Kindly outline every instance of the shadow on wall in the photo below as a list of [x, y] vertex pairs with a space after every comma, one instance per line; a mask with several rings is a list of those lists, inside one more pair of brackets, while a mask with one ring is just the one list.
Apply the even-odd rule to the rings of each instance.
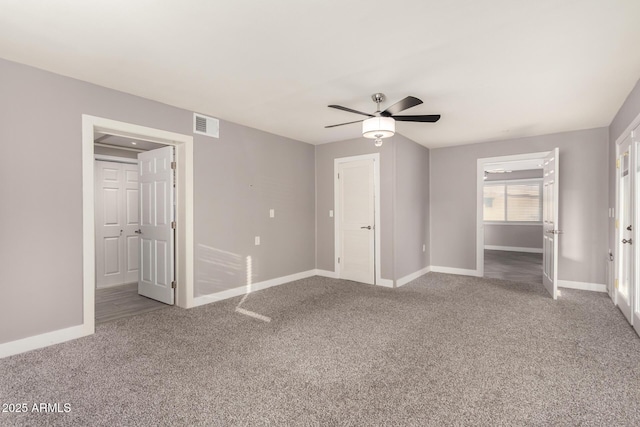
[[196, 297], [215, 293], [239, 286], [247, 279], [246, 274], [252, 274], [245, 271], [244, 261], [240, 255], [201, 244], [196, 247], [196, 258], [199, 266], [196, 281], [194, 293]]

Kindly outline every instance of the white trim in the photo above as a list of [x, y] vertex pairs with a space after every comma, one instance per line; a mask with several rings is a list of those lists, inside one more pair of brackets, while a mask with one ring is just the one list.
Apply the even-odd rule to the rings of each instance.
[[332, 278], [336, 279], [338, 278], [338, 274], [335, 272], [326, 270], [316, 269], [314, 270], [314, 274], [318, 276]]
[[381, 235], [380, 204], [380, 153], [373, 153], [371, 154], [359, 155], [334, 159], [334, 256], [334, 271], [338, 279], [340, 269], [338, 264], [339, 250], [339, 197], [337, 189], [339, 185], [337, 176], [338, 164], [361, 160], [373, 159], [374, 163], [374, 213], [375, 223], [374, 227], [375, 237], [375, 284], [380, 286], [393, 287], [393, 280], [382, 279], [381, 274]]
[[541, 248], [514, 247], [508, 246], [485, 245], [484, 248], [485, 250], [489, 250], [508, 251], [515, 252], [536, 253], [543, 253], [543, 249]]
[[[481, 277], [484, 275], [484, 238], [483, 198], [484, 181], [484, 173], [485, 165], [489, 163], [500, 163], [524, 160], [531, 160], [544, 158], [549, 152], [539, 152], [537, 153], [530, 153], [477, 159], [477, 193], [476, 216], [476, 268], [474, 276]], [[461, 273], [452, 273], [455, 274], [463, 274]]]
[[444, 273], [449, 274], [469, 276], [478, 277], [482, 277], [483, 273], [478, 270], [464, 269], [448, 267], [436, 266], [430, 266], [429, 268], [431, 272]]
[[[615, 142], [615, 146], [619, 145], [625, 138], [627, 135], [631, 135], [632, 131], [635, 130], [636, 127], [640, 125], [640, 114], [638, 114], [635, 118], [625, 129], [618, 137]], [[634, 136], [633, 134], [632, 137]]]
[[42, 334], [0, 344], [0, 359], [14, 355], [60, 343], [83, 337], [94, 333], [84, 325], [79, 325]]
[[584, 282], [570, 281], [566, 280], [562, 280], [558, 279], [558, 287], [573, 289], [584, 290], [589, 291], [602, 292], [607, 293], [607, 286], [604, 284]]
[[414, 280], [431, 271], [431, 267], [427, 265], [427, 267], [396, 280], [396, 287], [399, 287], [404, 285]]
[[248, 285], [245, 285], [238, 287], [211, 294], [200, 296], [194, 298], [192, 307], [196, 307], [238, 296], [265, 289], [294, 281], [303, 279], [317, 275], [318, 270], [314, 269], [286, 276], [276, 278]]

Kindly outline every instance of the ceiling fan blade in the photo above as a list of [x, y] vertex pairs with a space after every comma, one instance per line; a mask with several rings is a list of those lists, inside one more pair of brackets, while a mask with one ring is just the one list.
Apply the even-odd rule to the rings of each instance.
[[401, 116], [392, 116], [393, 119], [397, 121], [418, 122], [436, 122], [440, 119], [441, 115], [405, 115]]
[[349, 112], [367, 116], [370, 117], [374, 117], [374, 115], [367, 113], [361, 112], [356, 110], [341, 106], [337, 105], [329, 105], [328, 107], [337, 109]]
[[384, 111], [380, 113], [383, 116], [388, 117], [410, 108], [419, 105], [423, 103], [423, 101], [413, 96], [409, 96], [394, 104], [389, 107]]
[[325, 128], [331, 128], [339, 126], [347, 125], [348, 124], [359, 123], [365, 120], [366, 119], [362, 119], [362, 120], [355, 121], [344, 123], [332, 125], [325, 126]]

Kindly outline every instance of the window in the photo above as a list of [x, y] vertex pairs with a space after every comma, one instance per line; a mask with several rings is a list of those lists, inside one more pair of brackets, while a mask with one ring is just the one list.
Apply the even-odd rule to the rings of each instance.
[[498, 181], [484, 184], [484, 221], [497, 222], [531, 222], [538, 223], [542, 221], [542, 180], [527, 180], [525, 181]]

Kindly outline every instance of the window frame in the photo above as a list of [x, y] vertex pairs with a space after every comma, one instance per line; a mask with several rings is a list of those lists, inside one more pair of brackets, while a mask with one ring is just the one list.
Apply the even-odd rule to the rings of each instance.
[[495, 185], [496, 186], [502, 185], [504, 192], [504, 217], [507, 218], [508, 207], [507, 186], [510, 184], [528, 184], [537, 183], [539, 187], [539, 215], [540, 221], [510, 221], [506, 219], [504, 220], [489, 220], [491, 221], [484, 220], [484, 200], [483, 203], [483, 223], [489, 225], [530, 225], [539, 226], [543, 224], [543, 192], [544, 178], [527, 178], [525, 179], [497, 180], [485, 181], [483, 185], [483, 195], [484, 193], [484, 188], [489, 185], [491, 186]]

